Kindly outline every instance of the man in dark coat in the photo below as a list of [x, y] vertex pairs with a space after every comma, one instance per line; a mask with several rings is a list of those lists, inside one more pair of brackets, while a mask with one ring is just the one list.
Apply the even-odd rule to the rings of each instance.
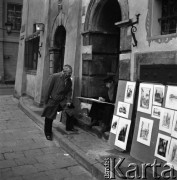
[[[72, 67], [69, 65], [65, 65], [62, 72], [56, 73], [50, 76], [50, 77], [47, 83], [47, 86], [45, 90], [45, 96], [44, 100], [45, 106], [43, 112], [41, 116], [46, 118], [45, 119], [44, 130], [46, 137], [48, 140], [52, 140], [52, 126], [53, 120], [57, 118], [56, 117], [58, 111], [62, 111], [62, 115], [64, 112], [68, 118], [73, 116], [74, 114], [74, 110], [73, 106], [71, 102], [72, 88], [71, 73], [72, 75]], [[66, 123], [66, 130], [69, 130], [74, 131], [73, 125], [72, 122], [68, 123], [67, 121]]]

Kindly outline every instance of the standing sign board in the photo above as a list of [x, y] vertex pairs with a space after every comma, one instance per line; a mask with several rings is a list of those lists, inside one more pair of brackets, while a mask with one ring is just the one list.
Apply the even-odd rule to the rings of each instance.
[[131, 125], [133, 124], [132, 119], [132, 115], [134, 103], [134, 99], [135, 93], [136, 83], [134, 82], [119, 80], [118, 84], [116, 101], [115, 106], [110, 133], [108, 143], [116, 149], [123, 151], [127, 150], [127, 145], [130, 139], [129, 137], [131, 133], [132, 130]]

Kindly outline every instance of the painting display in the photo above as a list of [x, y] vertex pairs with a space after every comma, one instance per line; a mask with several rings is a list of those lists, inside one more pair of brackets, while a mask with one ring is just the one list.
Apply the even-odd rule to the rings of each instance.
[[116, 134], [117, 130], [118, 123], [119, 119], [119, 117], [115, 115], [113, 115], [113, 117], [111, 127], [111, 131], [110, 132], [114, 134]]
[[161, 112], [162, 108], [158, 106], [153, 106], [152, 108], [152, 112], [151, 116], [154, 118], [160, 119]]
[[170, 137], [159, 133], [157, 139], [157, 141], [155, 151], [155, 156], [165, 161], [167, 160], [168, 150], [169, 150], [170, 140], [171, 138]]
[[147, 84], [141, 83], [139, 89], [138, 105], [138, 111], [143, 112], [149, 114], [151, 114], [152, 104], [153, 87], [153, 85], [151, 84]]
[[133, 104], [133, 100], [135, 91], [136, 82], [127, 82], [125, 91], [124, 102], [128, 102], [127, 103]]
[[168, 108], [172, 109], [177, 110], [177, 86], [168, 86], [167, 91], [166, 98], [165, 107]]
[[172, 128], [171, 135], [172, 136], [176, 138], [177, 138], [177, 111], [175, 111], [174, 115]]
[[165, 86], [161, 85], [154, 85], [154, 88], [153, 93], [154, 91], [153, 96], [153, 105], [160, 106], [162, 106], [164, 98]]
[[128, 118], [130, 106], [130, 104], [123, 102], [119, 101], [118, 104], [117, 111], [117, 115], [122, 116], [120, 117]]
[[159, 125], [159, 129], [162, 131], [164, 131], [168, 133], [171, 133], [172, 125], [173, 121], [174, 111], [169, 109], [162, 108], [161, 111], [160, 121]]
[[117, 130], [115, 142], [115, 145], [125, 150], [126, 150], [127, 143], [129, 132], [131, 121], [127, 119], [123, 118], [120, 117], [119, 122], [119, 124]]
[[176, 139], [172, 139], [171, 142], [168, 155], [167, 160], [168, 163], [172, 165], [173, 165], [174, 169], [177, 170], [177, 140]]
[[151, 138], [152, 131], [153, 125], [153, 120], [148, 119], [141, 117], [140, 119], [139, 128], [138, 132], [137, 141], [148, 146], [150, 146]]

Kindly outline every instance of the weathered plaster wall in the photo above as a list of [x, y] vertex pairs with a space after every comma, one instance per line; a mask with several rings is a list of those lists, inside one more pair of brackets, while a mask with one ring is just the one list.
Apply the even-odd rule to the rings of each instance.
[[36, 76], [31, 74], [27, 74], [26, 77], [26, 94], [32, 97], [36, 96], [35, 95], [35, 91], [36, 81]]
[[152, 0], [146, 1], [148, 0], [129, 0], [129, 4], [130, 14], [129, 19], [133, 18], [135, 21], [135, 14], [140, 13], [140, 15], [139, 24], [135, 25], [137, 27], [137, 31], [135, 34], [136, 37], [138, 42], [138, 46], [136, 47], [132, 47], [131, 62], [131, 78], [132, 80], [137, 78], [137, 74], [139, 70], [139, 66], [135, 65], [138, 63], [135, 61], [142, 62], [144, 60], [140, 60], [140, 56], [135, 55], [138, 54], [145, 53], [144, 58], [149, 59], [149, 62], [145, 61], [143, 62], [146, 64], [157, 64], [157, 61], [160, 65], [160, 63], [164, 64], [165, 62], [168, 63], [171, 61], [167, 62], [169, 58], [167, 56], [166, 61], [161, 61], [155, 57], [161, 57], [161, 54], [165, 52], [165, 51], [169, 51], [168, 55], [169, 53], [170, 55], [170, 51], [176, 51], [177, 47], [177, 37], [174, 37], [174, 35], [152, 36], [152, 41], [148, 41], [147, 33], [148, 35], [147, 29], [152, 29], [151, 25], [150, 24], [152, 23], [151, 18], [147, 19], [149, 5], [148, 3]]

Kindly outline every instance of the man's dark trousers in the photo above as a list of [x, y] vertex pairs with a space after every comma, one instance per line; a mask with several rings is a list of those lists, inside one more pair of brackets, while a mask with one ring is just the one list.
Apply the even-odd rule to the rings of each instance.
[[52, 127], [53, 119], [45, 118], [44, 131], [44, 132], [47, 137], [48, 135], [51, 136], [52, 134]]

